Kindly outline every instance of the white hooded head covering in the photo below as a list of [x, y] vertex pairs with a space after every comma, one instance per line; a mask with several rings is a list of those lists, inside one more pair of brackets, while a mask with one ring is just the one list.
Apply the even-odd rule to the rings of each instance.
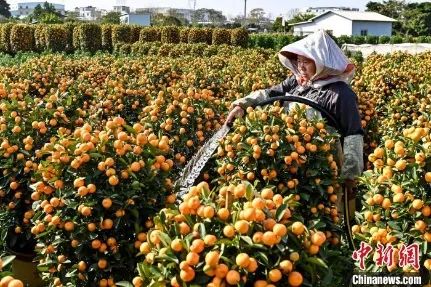
[[[298, 41], [285, 46], [280, 51], [278, 55], [282, 64], [290, 70], [296, 76], [297, 80], [300, 85], [310, 85], [316, 88], [321, 87], [333, 82], [342, 81], [349, 84], [354, 74], [355, 67], [348, 59], [330, 36], [322, 30], [316, 32]], [[301, 77], [297, 65], [297, 54], [313, 60], [316, 66], [316, 74], [307, 82]]]

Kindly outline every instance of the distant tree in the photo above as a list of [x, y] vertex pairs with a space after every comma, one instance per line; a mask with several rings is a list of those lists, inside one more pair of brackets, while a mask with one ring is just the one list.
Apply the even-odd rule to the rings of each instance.
[[273, 23], [272, 27], [272, 31], [277, 32], [283, 32], [285, 31], [285, 27], [283, 25], [283, 18], [281, 17], [277, 17]]
[[406, 10], [406, 6], [405, 1], [389, 0], [387, 1], [383, 1], [383, 3], [374, 2], [372, 1], [367, 3], [366, 6], [367, 7], [366, 11], [376, 12], [392, 18], [398, 21], [393, 23], [393, 33], [405, 33], [405, 21], [404, 14]]
[[302, 22], [304, 22], [316, 16], [312, 13], [298, 13], [291, 19], [287, 22], [290, 24]]
[[166, 16], [162, 14], [159, 13], [157, 14], [152, 15], [152, 24], [155, 26], [182, 26], [182, 24], [181, 20], [173, 16]]
[[61, 18], [55, 13], [43, 13], [39, 18], [39, 22], [41, 23], [50, 24], [54, 24], [61, 23], [63, 22]]
[[120, 18], [121, 14], [120, 12], [109, 12], [104, 16], [102, 17], [101, 22], [105, 24], [120, 24], [121, 22]]
[[0, 0], [0, 15], [2, 15], [7, 18], [9, 18], [11, 15], [10, 11], [10, 7], [8, 3], [4, 0]]
[[50, 23], [52, 22], [49, 21], [53, 21], [52, 23], [60, 23], [58, 21], [62, 22], [61, 17], [63, 16], [58, 12], [57, 12], [54, 5], [50, 3], [46, 2], [45, 1], [42, 7], [39, 3], [36, 7], [35, 7], [31, 15], [29, 15], [29, 21], [33, 21], [34, 20], [39, 22]]
[[403, 32], [407, 35], [418, 36], [426, 36], [431, 34], [431, 2], [425, 2], [423, 3], [411, 3], [407, 5], [402, 17]]
[[80, 21], [78, 17], [79, 17], [79, 12], [73, 11], [67, 11], [66, 13], [65, 22], [75, 22]]
[[253, 22], [258, 23], [265, 17], [265, 13], [264, 9], [260, 8], [254, 8], [256, 9], [252, 9], [249, 13], [249, 17]]
[[224, 23], [225, 20], [226, 22], [226, 17], [223, 15], [221, 11], [218, 11], [213, 9], [201, 8], [202, 9], [198, 9], [193, 13], [192, 17], [192, 21], [193, 23], [200, 22], [207, 22], [207, 21], [211, 22], [216, 25], [220, 25]]

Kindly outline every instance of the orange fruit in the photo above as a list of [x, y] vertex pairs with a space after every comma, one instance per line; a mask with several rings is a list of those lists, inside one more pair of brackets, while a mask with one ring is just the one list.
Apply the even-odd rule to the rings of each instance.
[[236, 264], [241, 267], [244, 268], [245, 268], [249, 265], [250, 261], [250, 258], [248, 254], [244, 253], [241, 253], [236, 256]]
[[220, 219], [224, 221], [228, 219], [230, 214], [229, 210], [226, 208], [222, 208], [218, 210], [217, 214]]
[[235, 230], [239, 232], [241, 234], [246, 234], [248, 232], [249, 228], [249, 223], [247, 221], [243, 220], [238, 220], [240, 221], [235, 222]]
[[17, 279], [14, 279], [10, 281], [7, 285], [7, 287], [24, 287], [24, 285], [22, 281]]
[[229, 270], [229, 269], [227, 265], [222, 263], [222, 264], [217, 265], [215, 272], [215, 276], [219, 278], [225, 278]]
[[199, 263], [199, 257], [198, 253], [194, 252], [189, 252], [186, 257], [186, 261], [189, 265], [193, 266]]
[[183, 249], [183, 247], [181, 239], [174, 239], [171, 243], [171, 248], [176, 252], [181, 252]]
[[10, 281], [11, 283], [11, 281], [15, 279], [11, 276], [7, 276], [3, 277], [0, 281], [0, 286], [3, 287], [7, 287]]
[[97, 264], [99, 269], [103, 269], [102, 270], [106, 268], [108, 264], [107, 260], [102, 258], [101, 260], [100, 258]]
[[290, 273], [293, 269], [293, 265], [291, 261], [289, 260], [284, 260], [280, 262], [280, 267], [285, 274]]
[[112, 205], [112, 200], [109, 198], [104, 198], [102, 201], [102, 205], [105, 209], [109, 209]]
[[287, 229], [285, 225], [283, 224], [278, 223], [274, 225], [272, 231], [273, 229], [273, 232], [277, 235], [281, 237], [285, 236], [287, 233]]
[[224, 227], [223, 232], [223, 233], [226, 237], [231, 238], [235, 236], [235, 230], [233, 226], [228, 225]]
[[194, 269], [188, 266], [185, 269], [180, 271], [180, 278], [185, 282], [189, 282], [193, 280], [195, 276], [195, 272]]
[[326, 240], [326, 236], [323, 232], [319, 231], [315, 233], [311, 236], [311, 241], [314, 245], [321, 246]]
[[296, 271], [292, 271], [288, 276], [288, 283], [293, 287], [300, 286], [303, 282], [303, 278], [302, 274]]
[[205, 245], [210, 246], [214, 246], [217, 241], [217, 237], [214, 235], [208, 234], [204, 237], [204, 241]]
[[218, 264], [220, 257], [220, 253], [217, 251], [211, 251], [207, 253], [205, 257], [205, 263], [210, 266], [213, 267], [214, 267]]
[[233, 285], [237, 285], [240, 281], [241, 280], [240, 275], [236, 270], [231, 270], [227, 273], [226, 278], [226, 280], [228, 284]]
[[301, 235], [303, 234], [305, 230], [305, 225], [304, 227], [303, 223], [299, 222], [294, 222], [291, 227], [292, 228], [292, 232], [296, 235]]
[[268, 279], [273, 282], [277, 282], [281, 280], [282, 276], [282, 274], [280, 270], [276, 269], [271, 269], [273, 270], [269, 271], [268, 275]]
[[249, 264], [246, 269], [247, 269], [248, 272], [253, 273], [257, 270], [258, 266], [258, 263], [256, 259], [252, 258], [250, 258], [250, 260]]

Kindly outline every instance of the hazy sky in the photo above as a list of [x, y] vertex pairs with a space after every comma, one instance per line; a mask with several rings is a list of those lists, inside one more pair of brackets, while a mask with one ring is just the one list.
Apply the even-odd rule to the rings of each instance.
[[[194, 1], [196, 1], [196, 9], [203, 8], [210, 8], [222, 11], [224, 15], [234, 16], [243, 14], [244, 4], [244, 0], [92, 0], [50, 0], [54, 3], [65, 4], [67, 10], [71, 10], [76, 7], [87, 6], [93, 6], [106, 9], [111, 9], [113, 5], [119, 4], [129, 6], [136, 8], [157, 7], [188, 8], [193, 8]], [[341, 0], [298, 0], [294, 1], [290, 0], [247, 0], [247, 12], [254, 8], [262, 8], [273, 17], [286, 13], [289, 9], [298, 8], [324, 6], [343, 6], [359, 8], [364, 11], [366, 3], [370, 0], [357, 0], [353, 1]], [[7, 0], [8, 3], [39, 1], [45, 0]], [[425, 2], [423, 1], [407, 1], [410, 2]], [[373, 0], [376, 2], [381, 2], [383, 1]]]

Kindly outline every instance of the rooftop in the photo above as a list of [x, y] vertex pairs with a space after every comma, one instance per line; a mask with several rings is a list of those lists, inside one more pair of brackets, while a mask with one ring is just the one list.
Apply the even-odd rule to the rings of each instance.
[[353, 21], [363, 21], [384, 22], [396, 22], [396, 20], [392, 18], [383, 15], [375, 12], [371, 12], [349, 11], [340, 11], [336, 10], [338, 11], [328, 11], [322, 14], [316, 16], [312, 18], [307, 21], [291, 24], [292, 26], [306, 23], [310, 23], [319, 18], [330, 13], [332, 13]]

